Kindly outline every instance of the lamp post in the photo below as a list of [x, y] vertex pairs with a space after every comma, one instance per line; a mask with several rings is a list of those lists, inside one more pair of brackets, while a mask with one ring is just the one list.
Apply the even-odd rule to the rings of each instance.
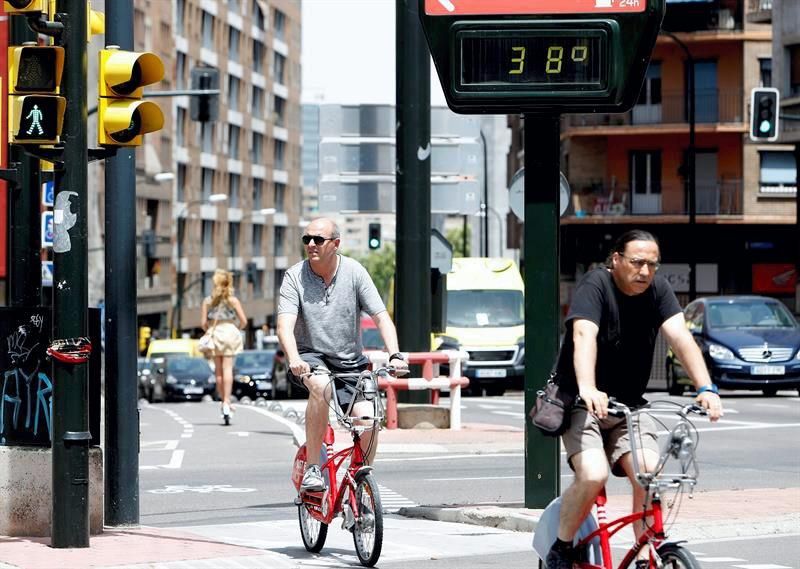
[[[490, 207], [485, 204], [481, 204], [481, 211], [475, 213], [474, 216], [483, 218], [487, 228], [488, 226], [488, 218], [486, 211], [490, 212], [496, 217], [498, 228], [498, 243], [499, 249], [498, 254], [499, 258], [503, 256], [502, 252], [503, 248], [502, 244], [503, 238], [502, 218], [500, 215], [495, 209]], [[489, 257], [490, 255], [489, 243], [487, 238], [486, 243], [486, 256]]]
[[180, 221], [192, 206], [202, 204], [221, 202], [227, 200], [227, 194], [212, 194], [208, 198], [199, 200], [192, 200], [186, 203], [178, 215], [177, 234], [176, 290], [176, 302], [173, 308], [172, 317], [172, 337], [177, 338], [182, 328], [181, 325], [182, 303], [184, 291], [184, 286], [183, 281], [180, 275], [183, 252], [183, 246], [184, 234], [186, 230], [186, 224], [181, 224]]
[[[483, 203], [481, 204], [481, 208], [488, 207], [488, 159], [487, 142], [482, 129], [479, 132], [482, 143], [483, 159]], [[488, 230], [488, 217], [484, 216], [482, 227], [482, 234], [483, 254], [489, 257]]]

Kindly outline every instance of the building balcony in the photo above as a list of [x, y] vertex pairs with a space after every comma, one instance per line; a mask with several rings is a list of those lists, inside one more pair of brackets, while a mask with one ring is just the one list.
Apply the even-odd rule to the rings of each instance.
[[662, 28], [672, 32], [704, 32], [743, 30], [743, 0], [708, 0], [704, 2], [675, 2], [670, 4], [665, 16]]
[[[678, 222], [680, 217], [689, 215], [686, 185], [679, 183], [667, 183], [633, 192], [626, 186], [612, 186], [602, 183], [569, 180], [572, 190], [571, 203], [565, 214], [567, 223], [579, 221], [605, 223], [623, 222], [620, 218], [627, 216], [636, 217], [651, 216], [650, 222], [662, 223]], [[709, 181], [697, 180], [695, 192], [696, 214], [700, 216], [741, 216], [743, 212], [743, 185], [741, 180], [721, 180]]]
[[[647, 104], [637, 104], [630, 112], [619, 114], [587, 114], [567, 115], [564, 119], [564, 128], [601, 127], [617, 126], [621, 127], [644, 126], [651, 125], [688, 124], [689, 120], [687, 108], [688, 98], [683, 91], [665, 91], [657, 101]], [[743, 90], [697, 89], [695, 97], [695, 124], [740, 124], [744, 123]]]
[[773, 0], [748, 0], [748, 6], [749, 10], [747, 16], [747, 20], [752, 23], [768, 24], [772, 22], [772, 14]]

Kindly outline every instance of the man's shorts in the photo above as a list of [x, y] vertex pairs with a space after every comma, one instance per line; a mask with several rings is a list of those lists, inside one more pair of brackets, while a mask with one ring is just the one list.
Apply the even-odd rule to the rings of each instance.
[[[352, 361], [343, 361], [334, 359], [315, 352], [300, 353], [302, 360], [309, 364], [312, 371], [326, 371], [336, 373], [359, 373], [369, 367], [369, 359], [362, 355], [359, 359]], [[355, 391], [354, 387], [358, 378], [334, 378], [336, 394], [341, 410], [345, 412], [353, 399]], [[302, 380], [289, 371], [288, 376], [290, 381], [307, 392], [308, 390]], [[364, 400], [363, 394], [359, 394], [355, 401]]]
[[[574, 455], [588, 449], [600, 449], [604, 451], [614, 474], [619, 477], [626, 476], [618, 462], [620, 458], [631, 450], [630, 443], [630, 437], [624, 417], [609, 416], [601, 420], [589, 413], [585, 405], [579, 404], [572, 408], [570, 428], [561, 436], [567, 456], [568, 462], [572, 468], [571, 460]], [[657, 425], [650, 415], [641, 412], [633, 417], [635, 431], [637, 438], [637, 447], [641, 449], [649, 449], [658, 454], [660, 449], [657, 434]]]

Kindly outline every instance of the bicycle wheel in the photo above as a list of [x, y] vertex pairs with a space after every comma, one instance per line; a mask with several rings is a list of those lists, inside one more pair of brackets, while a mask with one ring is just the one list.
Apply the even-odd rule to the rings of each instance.
[[679, 545], [671, 543], [667, 543], [658, 548], [657, 552], [662, 561], [664, 569], [701, 569], [701, 565], [691, 552]]
[[357, 555], [362, 565], [372, 567], [377, 563], [382, 549], [383, 525], [383, 513], [378, 486], [372, 474], [365, 474], [357, 478], [355, 494], [357, 510], [355, 514], [355, 523], [353, 527], [353, 537]]
[[328, 524], [323, 523], [313, 517], [309, 512], [305, 504], [298, 505], [298, 514], [302, 540], [307, 551], [314, 553], [318, 553], [323, 547], [326, 540], [328, 528]]

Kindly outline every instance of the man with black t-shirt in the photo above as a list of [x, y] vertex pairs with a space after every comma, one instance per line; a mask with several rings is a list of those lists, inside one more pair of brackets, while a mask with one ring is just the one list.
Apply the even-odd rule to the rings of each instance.
[[[697, 402], [707, 410], [711, 420], [716, 421], [722, 414], [721, 401], [711, 381], [701, 353], [685, 325], [683, 314], [674, 293], [666, 279], [656, 274], [660, 260], [659, 246], [654, 236], [646, 231], [632, 230], [621, 236], [615, 244], [605, 267], [590, 271], [578, 282], [567, 318], [567, 329], [559, 365], [559, 374], [564, 385], [572, 384], [580, 398], [572, 411], [570, 428], [562, 437], [569, 464], [576, 474], [573, 483], [562, 495], [558, 536], [546, 559], [546, 569], [571, 569], [574, 556], [572, 541], [579, 527], [591, 510], [594, 500], [607, 481], [610, 467], [615, 476], [628, 476], [633, 488], [633, 512], [641, 511], [646, 496], [643, 488], [636, 482], [625, 419], [607, 416], [609, 396], [633, 408], [646, 402], [643, 397], [649, 378], [657, 333], [661, 330], [693, 381], [698, 393]], [[657, 464], [659, 453], [655, 423], [645, 415], [641, 415], [640, 424], [642, 450], [639, 465], [649, 471]], [[645, 546], [638, 556], [646, 568], [649, 552]], [[633, 527], [637, 537], [644, 530], [640, 522]]]

